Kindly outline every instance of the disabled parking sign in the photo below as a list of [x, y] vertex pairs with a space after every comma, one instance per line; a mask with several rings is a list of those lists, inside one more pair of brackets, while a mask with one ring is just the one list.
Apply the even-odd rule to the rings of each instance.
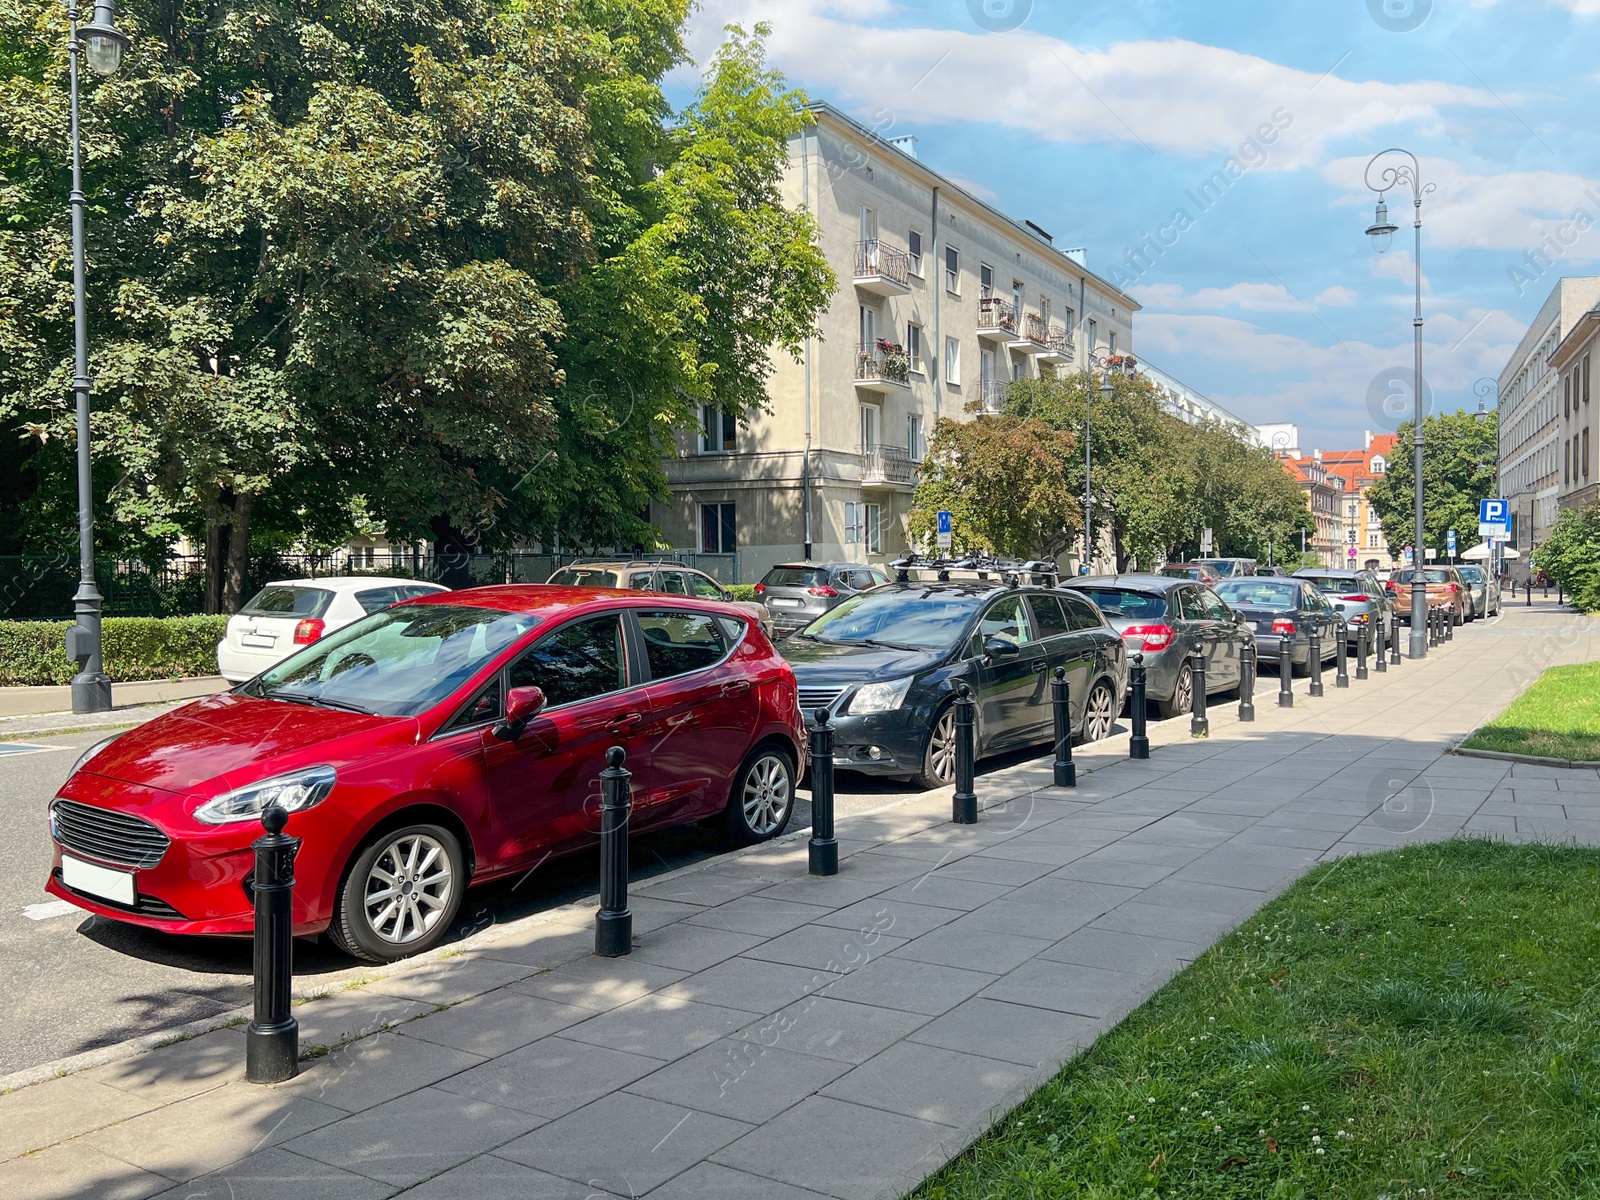
[[949, 552], [952, 547], [952, 540], [953, 524], [951, 511], [941, 509], [937, 514], [937, 544], [940, 551]]

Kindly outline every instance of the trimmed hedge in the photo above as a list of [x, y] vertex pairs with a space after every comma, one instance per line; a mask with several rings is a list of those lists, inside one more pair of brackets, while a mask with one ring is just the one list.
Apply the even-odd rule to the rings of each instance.
[[733, 584], [726, 587], [734, 600], [752, 602], [756, 601], [755, 584]]
[[[216, 646], [225, 634], [227, 616], [104, 618], [102, 625], [105, 671], [116, 682], [212, 675], [217, 673]], [[71, 621], [0, 621], [0, 685], [68, 684], [76, 673], [76, 665], [66, 657], [64, 640]]]

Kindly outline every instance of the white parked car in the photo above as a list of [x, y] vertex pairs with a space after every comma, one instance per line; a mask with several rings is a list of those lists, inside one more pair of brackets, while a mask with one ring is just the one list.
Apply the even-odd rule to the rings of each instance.
[[242, 683], [303, 647], [340, 628], [403, 599], [449, 589], [441, 585], [412, 579], [375, 577], [332, 577], [269, 582], [228, 622], [225, 637], [217, 646], [218, 672], [231, 683]]

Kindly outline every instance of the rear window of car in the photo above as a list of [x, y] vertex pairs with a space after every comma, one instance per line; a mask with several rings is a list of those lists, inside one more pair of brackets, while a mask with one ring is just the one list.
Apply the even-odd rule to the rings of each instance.
[[618, 575], [615, 571], [599, 568], [568, 568], [557, 572], [550, 577], [548, 584], [564, 586], [616, 588], [620, 585]]
[[1266, 576], [1221, 582], [1214, 589], [1221, 599], [1229, 604], [1259, 605], [1294, 608], [1300, 597], [1300, 587], [1297, 582], [1277, 581]]
[[[1449, 572], [1442, 570], [1436, 570], [1424, 569], [1422, 573], [1423, 581], [1427, 583], [1439, 584], [1450, 582]], [[1396, 571], [1394, 578], [1395, 582], [1410, 583], [1414, 581], [1415, 572], [1411, 570]]]
[[256, 594], [240, 611], [245, 614], [302, 618], [319, 617], [326, 611], [334, 596], [333, 592], [325, 589], [283, 585], [269, 585]]
[[1351, 594], [1365, 591], [1365, 587], [1360, 579], [1353, 577], [1340, 578], [1332, 577], [1305, 577], [1324, 594]]
[[1478, 584], [1484, 582], [1485, 576], [1482, 568], [1472, 567], [1461, 567], [1459, 572], [1463, 579], [1469, 583]]
[[636, 613], [643, 636], [652, 678], [659, 680], [708, 668], [717, 664], [728, 653], [730, 642], [723, 623], [712, 614], [675, 611], [640, 611]]
[[1166, 616], [1166, 602], [1162, 595], [1128, 589], [1112, 587], [1073, 588], [1087, 597], [1107, 616], [1144, 620], [1157, 620]]
[[808, 587], [817, 586], [825, 582], [827, 571], [817, 569], [786, 567], [776, 567], [768, 571], [762, 582], [767, 587]]

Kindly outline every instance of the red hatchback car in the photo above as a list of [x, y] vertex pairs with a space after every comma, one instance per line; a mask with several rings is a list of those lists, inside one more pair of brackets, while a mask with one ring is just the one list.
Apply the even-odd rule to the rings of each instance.
[[370, 961], [387, 961], [425, 950], [445, 936], [467, 887], [597, 843], [599, 775], [608, 746], [623, 745], [632, 777], [632, 832], [720, 816], [734, 840], [755, 843], [783, 832], [792, 810], [804, 731], [793, 672], [754, 622], [728, 604], [612, 590], [527, 585], [482, 588], [420, 597], [379, 611], [307, 647], [236, 689], [188, 705], [87, 750], [49, 808], [56, 854], [47, 890], [104, 917], [174, 933], [247, 936], [253, 929], [251, 844], [270, 803], [289, 810], [288, 832], [302, 839], [295, 866], [295, 934], [326, 932], [345, 951]]

